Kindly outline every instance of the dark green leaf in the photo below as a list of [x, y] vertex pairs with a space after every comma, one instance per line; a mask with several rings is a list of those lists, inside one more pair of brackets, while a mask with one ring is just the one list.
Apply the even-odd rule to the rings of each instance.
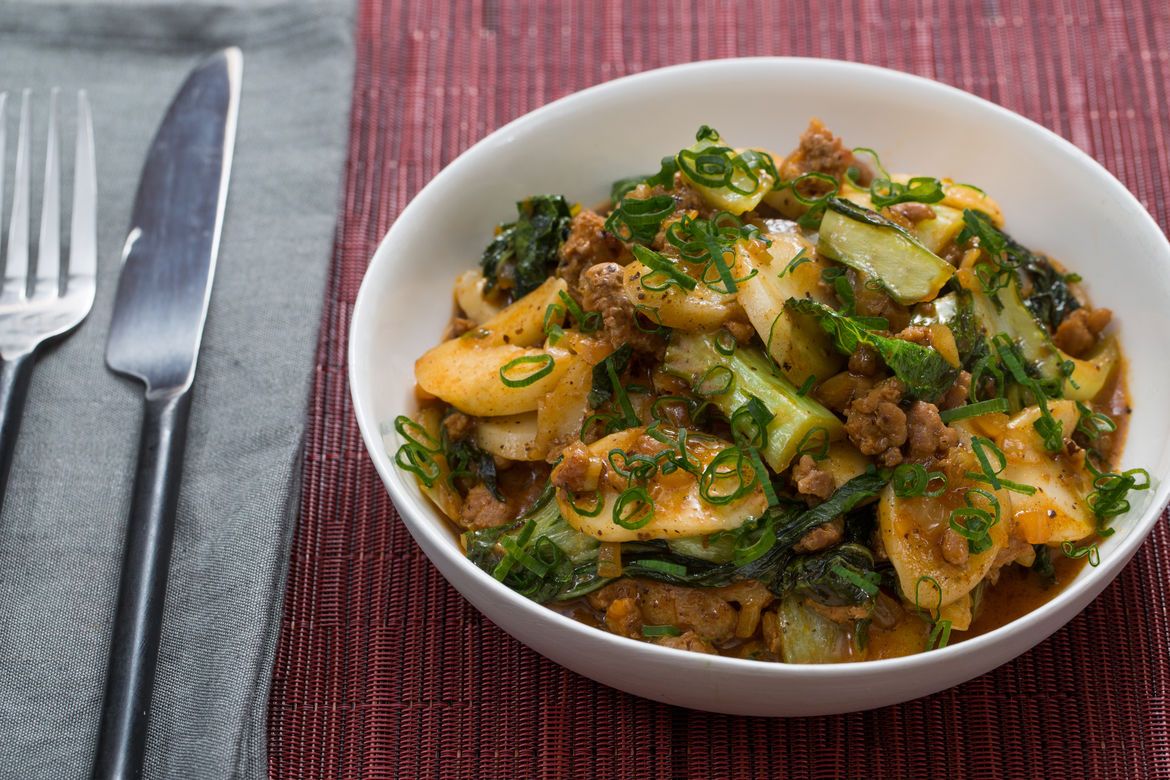
[[532, 510], [512, 523], [497, 527], [468, 531], [463, 536], [467, 557], [479, 568], [500, 578], [510, 588], [535, 601], [542, 603], [579, 597], [605, 584], [609, 579], [599, 577], [596, 572], [598, 541], [577, 531], [567, 524], [559, 512], [551, 490], [547, 490]]
[[591, 408], [596, 409], [614, 397], [614, 389], [610, 374], [611, 367], [614, 374], [619, 375], [628, 365], [632, 352], [632, 346], [624, 344], [600, 363], [594, 366], [592, 374], [592, 384], [588, 399]]
[[794, 557], [785, 568], [781, 576], [781, 590], [805, 596], [825, 606], [852, 606], [868, 604], [877, 593], [880, 577], [875, 570], [873, 553], [863, 545], [846, 543], [822, 552]]
[[446, 434], [446, 426], [442, 426], [442, 447], [449, 467], [453, 476], [465, 475], [476, 479], [486, 487], [498, 501], [505, 501], [498, 487], [496, 465], [492, 456], [479, 448], [471, 438], [466, 438], [456, 442], [451, 442]]
[[538, 287], [556, 269], [559, 247], [567, 236], [571, 219], [570, 208], [562, 195], [537, 195], [517, 203], [518, 219], [512, 223], [501, 225], [499, 233], [485, 249], [481, 262], [488, 289], [492, 289], [503, 279], [509, 279], [514, 289], [514, 297], [519, 298]]
[[867, 328], [863, 322], [844, 315], [814, 300], [790, 298], [786, 303], [789, 308], [815, 318], [821, 326], [833, 339], [838, 350], [847, 355], [853, 354], [862, 345], [868, 345], [877, 351], [890, 369], [905, 386], [911, 396], [929, 402], [937, 400], [952, 386], [958, 373], [936, 350], [915, 343], [878, 334]]
[[[782, 573], [793, 556], [791, 547], [808, 531], [850, 511], [862, 503], [877, 496], [889, 480], [889, 473], [872, 471], [854, 478], [837, 490], [828, 500], [813, 508], [804, 508], [799, 504], [783, 503], [766, 511], [764, 523], [754, 523], [750, 528], [769, 527], [775, 528], [776, 540], [765, 553], [745, 564], [735, 562], [719, 563], [674, 554], [666, 544], [646, 543], [623, 545], [623, 558], [633, 558], [632, 551], [638, 549], [638, 560], [624, 567], [624, 574], [633, 577], [644, 577], [674, 584], [704, 587], [716, 587], [747, 579], [757, 579], [779, 595], [784, 595], [785, 582]], [[686, 576], [678, 576], [640, 565], [651, 559], [673, 562], [685, 567]], [[758, 541], [745, 540], [755, 545]]]

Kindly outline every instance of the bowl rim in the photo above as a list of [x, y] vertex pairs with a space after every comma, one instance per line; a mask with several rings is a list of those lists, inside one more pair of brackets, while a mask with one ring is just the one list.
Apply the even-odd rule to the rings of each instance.
[[[494, 589], [508, 604], [536, 622], [547, 621], [587, 642], [614, 642], [619, 652], [631, 652], [674, 665], [682, 664], [711, 671], [743, 672], [778, 677], [818, 677], [865, 676], [962, 663], [1020, 633], [1055, 620], [1050, 631], [1004, 661], [1027, 652], [1075, 618], [1112, 582], [1147, 538], [1170, 500], [1170, 481], [1153, 476], [1149, 500], [1124, 537], [1099, 566], [1082, 573], [1043, 605], [993, 630], [938, 649], [900, 657], [829, 664], [793, 664], [699, 654], [627, 638], [587, 625], [516, 593], [473, 564], [459, 551], [449, 549], [451, 529], [436, 526], [450, 524], [433, 505], [424, 511], [419, 504], [430, 503], [424, 495], [419, 502], [406, 492], [405, 476], [396, 470], [383, 442], [381, 424], [359, 390], [358, 329], [374, 299], [374, 279], [392, 266], [389, 248], [426, 201], [425, 195], [460, 174], [468, 159], [506, 142], [514, 132], [537, 127], [545, 117], [574, 109], [631, 84], [674, 79], [698, 72], [729, 71], [754, 65], [802, 67], [847, 73], [892, 84], [899, 83], [960, 101], [1029, 132], [1037, 134], [1065, 156], [1090, 169], [1102, 185], [1136, 213], [1162, 249], [1163, 262], [1170, 261], [1170, 243], [1155, 220], [1130, 191], [1097, 160], [1047, 127], [975, 94], [923, 76], [864, 63], [825, 58], [761, 56], [702, 60], [643, 71], [603, 82], [556, 99], [509, 121], [464, 150], [419, 190], [394, 221], [378, 245], [365, 272], [351, 315], [346, 356], [351, 399], [364, 444], [390, 497], [413, 535], [424, 534], [451, 562], [472, 577], [476, 587]], [[1064, 619], [1057, 615], [1093, 588], [1099, 591]]]

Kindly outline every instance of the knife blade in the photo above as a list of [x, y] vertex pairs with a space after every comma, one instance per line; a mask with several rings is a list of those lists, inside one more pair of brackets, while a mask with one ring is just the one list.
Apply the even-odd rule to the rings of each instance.
[[187, 76], [157, 131], [142, 170], [127, 237], [107, 345], [107, 365], [111, 370], [140, 379], [146, 386], [142, 430], [124, 550], [93, 778], [137, 778], [141, 775], [169, 567], [192, 386], [214, 276], [234, 148], [242, 72], [242, 55], [238, 48], [228, 48], [208, 58]]

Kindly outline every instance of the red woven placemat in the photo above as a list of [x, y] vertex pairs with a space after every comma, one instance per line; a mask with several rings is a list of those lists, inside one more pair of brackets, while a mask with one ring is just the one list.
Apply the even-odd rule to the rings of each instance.
[[306, 455], [302, 515], [295, 539], [270, 704], [269, 745], [272, 777], [530, 778], [589, 777], [1170, 778], [1170, 535], [1164, 521], [1115, 584], [1080, 617], [1030, 653], [986, 676], [938, 695], [873, 712], [808, 719], [740, 719], [672, 708], [616, 692], [570, 673], [524, 648], [480, 616], [442, 578], [409, 539], [365, 453], [350, 408], [345, 371], [347, 328], [362, 274], [380, 238], [412, 195], [463, 149], [502, 123], [564, 94], [635, 71], [696, 59], [767, 54], [818, 56], [860, 60], [925, 75], [978, 94], [1039, 121], [1087, 150], [1130, 186], [1164, 227], [1170, 222], [1166, 176], [1170, 171], [1170, 2], [1132, 2], [818, 0], [800, 4], [701, 2], [476, 2], [368, 0], [361, 3], [347, 185], [321, 336]]

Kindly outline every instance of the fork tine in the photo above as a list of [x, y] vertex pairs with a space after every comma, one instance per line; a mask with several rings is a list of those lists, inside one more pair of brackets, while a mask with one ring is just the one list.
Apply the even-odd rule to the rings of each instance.
[[78, 93], [78, 113], [70, 245], [69, 277], [78, 277], [92, 282], [96, 272], [96, 177], [92, 119], [89, 102], [85, 91], [81, 89]]
[[29, 149], [31, 113], [30, 103], [31, 89], [23, 90], [17, 147], [12, 210], [9, 231], [3, 295], [5, 299], [24, 300], [27, 296], [27, 279], [29, 238], [30, 160]]
[[60, 185], [57, 122], [57, 108], [59, 89], [54, 87], [51, 92], [50, 99], [42, 205], [34, 290], [34, 297], [56, 297], [59, 293], [60, 235]]

